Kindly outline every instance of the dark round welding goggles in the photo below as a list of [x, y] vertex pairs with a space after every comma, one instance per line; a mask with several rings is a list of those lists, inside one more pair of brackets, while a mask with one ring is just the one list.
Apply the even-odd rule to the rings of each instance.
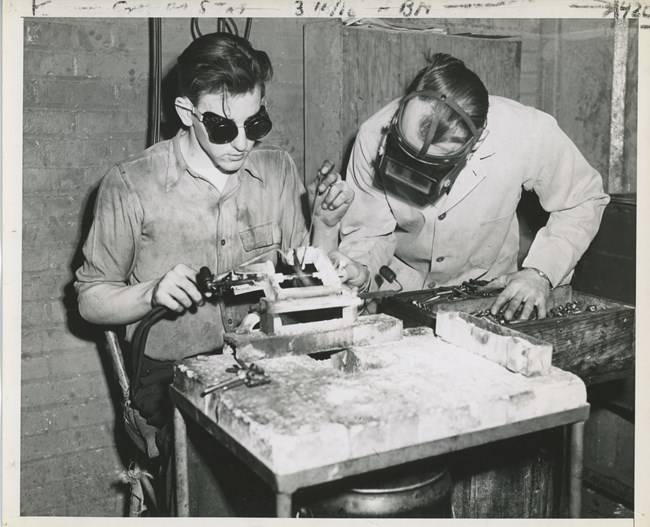
[[[228, 144], [237, 138], [239, 132], [237, 124], [232, 120], [226, 117], [210, 112], [201, 112], [193, 107], [191, 109], [179, 105], [179, 107], [190, 110], [205, 127], [210, 141], [215, 144]], [[252, 141], [256, 141], [261, 139], [267, 135], [272, 129], [272, 123], [264, 105], [262, 105], [256, 114], [249, 117], [244, 123], [243, 127], [247, 138]]]
[[[238, 127], [234, 121], [230, 119], [211, 112], [204, 112], [199, 119], [204, 124], [210, 141], [215, 144], [226, 144], [235, 140], [238, 134]], [[264, 105], [262, 105], [257, 113], [245, 120], [243, 127], [247, 138], [252, 141], [260, 140], [270, 132], [272, 127], [272, 123]]]
[[[379, 172], [384, 180], [388, 180], [411, 193], [415, 192], [417, 198], [424, 198], [428, 202], [435, 202], [445, 193], [449, 191], [481, 135], [484, 127], [478, 130], [467, 114], [452, 100], [444, 95], [434, 91], [418, 91], [403, 97], [398, 110], [394, 116], [380, 148]], [[457, 149], [445, 155], [433, 155], [427, 153], [440, 122], [445, 105], [461, 117], [471, 134], [470, 138]], [[415, 146], [407, 140], [401, 129], [402, 115], [407, 102], [416, 97], [427, 99], [434, 99], [435, 103], [429, 128], [422, 146]]]

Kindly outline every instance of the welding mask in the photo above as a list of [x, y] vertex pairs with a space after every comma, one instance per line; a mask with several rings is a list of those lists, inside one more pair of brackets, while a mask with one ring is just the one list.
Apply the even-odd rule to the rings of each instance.
[[[403, 98], [397, 111], [392, 120], [379, 151], [379, 172], [385, 183], [391, 183], [414, 197], [414, 201], [433, 203], [450, 190], [456, 178], [465, 165], [469, 156], [480, 137], [484, 127], [478, 130], [468, 115], [452, 100], [444, 95], [434, 91], [422, 91], [409, 94]], [[450, 108], [462, 119], [471, 135], [468, 140], [457, 149], [445, 155], [433, 155], [427, 153], [441, 120], [441, 115], [446, 106]], [[406, 139], [401, 127], [403, 111], [408, 101], [416, 97], [433, 100], [434, 107], [431, 122], [422, 145], [418, 146], [411, 143]]]

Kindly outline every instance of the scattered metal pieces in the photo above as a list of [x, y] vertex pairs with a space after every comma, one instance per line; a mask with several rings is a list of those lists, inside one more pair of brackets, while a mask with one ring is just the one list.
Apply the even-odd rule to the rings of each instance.
[[[552, 307], [547, 314], [547, 318], [561, 318], [584, 313], [597, 311], [599, 308], [595, 305], [591, 305], [584, 307], [574, 301]], [[526, 320], [521, 320], [513, 319], [509, 321], [505, 320], [503, 312], [502, 312], [497, 315], [493, 315], [489, 309], [485, 309], [471, 313], [470, 314], [476, 317], [483, 318], [495, 323], [502, 325], [509, 325], [537, 319], [537, 314], [534, 310], [532, 317]]]
[[[474, 298], [495, 296], [502, 290], [481, 291], [480, 289], [490, 281], [471, 279], [458, 286], [446, 286], [433, 289], [430, 296], [411, 300], [413, 305], [429, 313], [436, 312], [433, 308], [435, 303], [449, 302]], [[581, 306], [577, 301], [570, 301], [550, 308], [547, 312], [547, 318], [558, 318], [596, 311], [603, 308], [596, 305]], [[516, 313], [512, 320], [508, 321], [504, 318], [504, 311], [494, 316], [489, 309], [477, 311], [469, 314], [502, 325], [509, 325], [528, 321], [526, 320], [517, 320], [520, 310]], [[536, 309], [528, 320], [538, 319]]]
[[567, 302], [566, 304], [553, 307], [549, 311], [549, 316], [554, 317], [562, 317], [575, 314], [579, 314], [585, 312], [594, 312], [599, 308], [595, 305], [589, 305], [584, 308], [574, 301], [575, 302]]
[[480, 318], [483, 318], [491, 322], [502, 325], [507, 325], [511, 323], [511, 321], [507, 321], [504, 317], [503, 313], [499, 313], [498, 315], [493, 315], [489, 309], [486, 309], [470, 313], [470, 315]]
[[207, 386], [200, 395], [205, 396], [215, 391], [231, 389], [245, 384], [248, 388], [267, 384], [271, 382], [270, 376], [259, 366], [253, 363], [249, 365], [245, 365], [243, 361], [237, 360], [238, 363], [226, 369], [226, 372], [235, 374], [232, 378]]

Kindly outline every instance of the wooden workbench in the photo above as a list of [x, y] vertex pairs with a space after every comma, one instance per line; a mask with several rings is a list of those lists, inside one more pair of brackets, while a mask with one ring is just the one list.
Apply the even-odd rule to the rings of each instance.
[[233, 364], [232, 356], [223, 355], [188, 359], [178, 364], [171, 392], [175, 405], [178, 511], [181, 516], [188, 514], [185, 425], [182, 413], [193, 419], [238, 456], [265, 480], [276, 493], [278, 517], [291, 516], [291, 496], [297, 489], [550, 428], [572, 424], [572, 440], [570, 512], [572, 516], [579, 516], [582, 426], [588, 415], [585, 386], [577, 376], [552, 367], [547, 375], [526, 378], [485, 359], [436, 338], [430, 330], [421, 328], [407, 332], [400, 341], [355, 348], [320, 362], [305, 355], [265, 359], [258, 362], [272, 377], [270, 384], [253, 388], [241, 387], [202, 397], [201, 393], [206, 386], [230, 376], [224, 369]]

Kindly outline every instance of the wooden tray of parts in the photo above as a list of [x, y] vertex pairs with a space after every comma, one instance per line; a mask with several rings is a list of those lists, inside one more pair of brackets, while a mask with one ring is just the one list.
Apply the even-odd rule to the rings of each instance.
[[[578, 375], [587, 385], [623, 377], [634, 368], [635, 340], [635, 310], [633, 306], [607, 299], [575, 291], [568, 285], [558, 287], [552, 291], [547, 311], [556, 307], [555, 311], [569, 303], [575, 303], [582, 312], [578, 313], [508, 324], [509, 328], [546, 341], [553, 345], [552, 365]], [[383, 299], [380, 308], [382, 312], [402, 319], [405, 327], [427, 326], [435, 329], [436, 313], [443, 311], [457, 311], [473, 314], [490, 308], [496, 297], [470, 296], [450, 301], [447, 296], [432, 300], [436, 293], [431, 291], [417, 291], [400, 293]]]

